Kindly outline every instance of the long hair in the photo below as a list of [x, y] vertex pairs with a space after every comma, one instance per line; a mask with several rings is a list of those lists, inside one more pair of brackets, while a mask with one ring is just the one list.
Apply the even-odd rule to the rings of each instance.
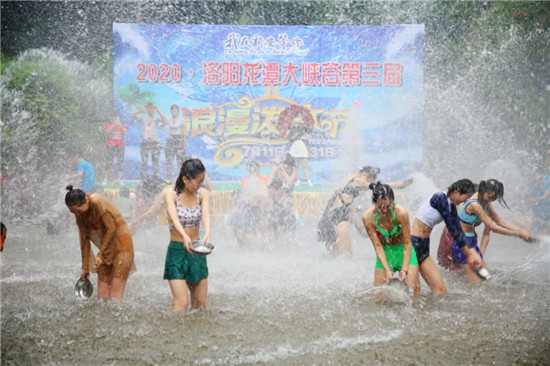
[[368, 187], [373, 191], [372, 196], [372, 202], [375, 203], [382, 199], [389, 199], [393, 201], [394, 199], [394, 194], [393, 190], [388, 184], [384, 184], [380, 182], [375, 182], [377, 183], [371, 183]]
[[499, 181], [495, 179], [490, 179], [485, 181], [481, 181], [478, 186], [478, 199], [483, 208], [485, 204], [484, 199], [484, 193], [494, 193], [496, 196], [498, 202], [503, 206], [509, 209], [509, 207], [503, 198], [504, 194], [504, 188], [503, 184]]
[[195, 158], [191, 158], [183, 162], [178, 178], [176, 179], [175, 188], [178, 195], [183, 190], [185, 185], [182, 177], [186, 177], [190, 180], [193, 179], [200, 174], [206, 171], [206, 170], [201, 160]]
[[448, 187], [447, 196], [449, 196], [453, 191], [458, 190], [459, 194], [469, 194], [471, 195], [475, 193], [476, 189], [474, 183], [468, 179], [461, 179], [453, 183]]
[[86, 201], [86, 192], [80, 189], [73, 189], [73, 185], [69, 185], [65, 187], [68, 192], [67, 191], [65, 198], [65, 202], [67, 206], [81, 205], [85, 203]]

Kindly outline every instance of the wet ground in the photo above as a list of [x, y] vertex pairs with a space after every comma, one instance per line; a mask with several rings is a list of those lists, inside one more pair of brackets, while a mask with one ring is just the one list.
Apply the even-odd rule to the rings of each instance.
[[314, 240], [313, 225], [303, 225], [297, 245], [264, 251], [242, 250], [223, 223], [214, 222], [212, 242], [218, 247], [208, 258], [210, 273], [207, 311], [173, 314], [170, 291], [167, 282], [162, 280], [165, 251], [168, 243], [166, 226], [154, 226], [136, 233], [134, 240], [138, 271], [130, 277], [123, 302], [119, 304], [99, 301], [95, 293], [89, 301], [74, 297], [74, 285], [80, 273], [80, 251], [74, 222], [69, 232], [56, 236], [47, 236], [43, 227], [11, 226], [5, 249], [1, 256], [1, 365], [211, 365], [328, 365], [332, 364], [399, 365], [550, 365], [550, 243], [548, 239], [537, 245], [494, 234], [486, 256], [493, 278], [482, 285], [472, 285], [460, 274], [443, 272], [450, 294], [440, 297], [433, 296], [425, 284], [415, 306], [396, 304], [378, 305], [372, 290], [375, 257], [371, 242], [354, 234], [354, 256], [347, 259], [333, 259], [325, 256], [323, 246]]

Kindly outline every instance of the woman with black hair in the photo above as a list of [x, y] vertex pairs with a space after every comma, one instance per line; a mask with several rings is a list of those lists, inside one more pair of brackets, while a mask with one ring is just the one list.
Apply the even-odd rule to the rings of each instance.
[[373, 245], [377, 258], [375, 267], [374, 286], [380, 286], [386, 284], [393, 276], [393, 272], [399, 272], [399, 279], [406, 282], [413, 291], [413, 297], [417, 295], [419, 290], [416, 286], [416, 278], [418, 274], [418, 263], [415, 251], [411, 243], [409, 215], [405, 208], [395, 203], [393, 190], [389, 185], [378, 182], [368, 185], [372, 192], [372, 201], [375, 205], [365, 212], [362, 217], [363, 223]]
[[208, 268], [205, 256], [194, 254], [191, 249], [192, 241], [199, 240], [200, 224], [203, 223], [203, 236], [201, 240], [203, 244], [209, 243], [210, 236], [209, 192], [203, 188], [206, 172], [204, 165], [199, 159], [188, 159], [183, 163], [174, 187], [168, 187], [163, 190], [163, 196], [169, 219], [170, 239], [165, 262], [164, 279], [168, 280], [173, 298], [173, 305], [176, 312], [186, 311], [189, 304], [189, 296], [191, 301], [191, 309], [201, 309], [206, 307]]
[[[128, 226], [117, 208], [105, 198], [96, 194], [87, 195], [82, 189], [73, 189], [72, 185], [65, 187], [68, 191], [65, 196], [65, 202], [70, 212], [74, 214], [79, 231], [82, 260], [82, 270], [80, 279], [89, 278], [90, 271], [97, 271], [98, 277], [98, 298], [109, 298], [115, 301], [121, 300], [129, 273], [135, 271], [133, 242]], [[90, 246], [90, 240], [98, 247], [99, 251], [95, 259]]]
[[[529, 242], [533, 239], [529, 233], [516, 226], [509, 223], [500, 217], [492, 205], [492, 202], [497, 201], [503, 206], [509, 208], [503, 198], [504, 194], [504, 188], [502, 183], [495, 179], [479, 182], [478, 191], [469, 199], [464, 202], [458, 209], [458, 216], [461, 224], [461, 228], [466, 238], [466, 245], [470, 248], [474, 248], [482, 258], [489, 243], [490, 235], [491, 231], [504, 235], [519, 237], [525, 241]], [[465, 254], [460, 245], [457, 241], [453, 240], [451, 247], [453, 262], [455, 266], [463, 267], [469, 278], [474, 282], [478, 282], [482, 280], [477, 274], [476, 269], [468, 262]], [[477, 244], [477, 236], [474, 228], [482, 223], [485, 225], [480, 247]], [[482, 260], [482, 266], [486, 269], [486, 263]]]
[[[442, 294], [446, 292], [446, 288], [441, 275], [434, 261], [430, 255], [430, 236], [432, 231], [435, 226], [443, 221], [451, 234], [468, 257], [468, 262], [475, 266], [481, 266], [481, 258], [474, 249], [469, 249], [466, 245], [466, 240], [461, 228], [457, 213], [457, 205], [463, 203], [475, 193], [475, 185], [468, 179], [461, 179], [451, 184], [448, 188], [447, 193], [441, 192], [436, 193], [420, 207], [417, 213], [411, 229], [411, 236], [412, 244], [418, 257], [419, 267], [419, 271], [426, 282], [435, 293]], [[418, 277], [417, 284], [418, 289], [420, 289], [420, 283]]]

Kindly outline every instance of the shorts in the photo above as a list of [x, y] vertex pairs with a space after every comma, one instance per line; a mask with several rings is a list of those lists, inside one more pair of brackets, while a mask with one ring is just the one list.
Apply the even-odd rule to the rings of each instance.
[[127, 280], [129, 276], [132, 266], [134, 258], [133, 252], [128, 251], [124, 251], [117, 254], [113, 260], [112, 265], [108, 265], [104, 263], [98, 268], [97, 272], [99, 281], [104, 282], [111, 283], [112, 279], [115, 278], [123, 280]]
[[422, 238], [414, 236], [411, 235], [412, 246], [413, 246], [417, 256], [418, 262], [420, 265], [429, 255], [430, 257], [430, 238]]
[[300, 139], [293, 142], [290, 148], [289, 153], [292, 157], [297, 158], [308, 158], [309, 156], [308, 150], [306, 145], [304, 141]]
[[205, 256], [189, 253], [185, 248], [183, 242], [170, 241], [167, 251], [165, 263], [164, 278], [166, 280], [184, 280], [188, 283], [193, 284], [208, 278], [208, 270], [206, 258]]
[[[467, 264], [467, 258], [465, 254], [460, 247], [459, 248], [454, 239], [451, 246], [452, 257], [454, 264]], [[468, 248], [475, 248], [479, 255], [483, 260], [483, 256], [477, 244], [477, 236], [470, 236], [466, 235], [466, 242]]]
[[[402, 269], [403, 256], [404, 252], [404, 244], [395, 244], [391, 245], [382, 245], [390, 271], [394, 272]], [[415, 247], [411, 247], [411, 253], [409, 262], [409, 266], [418, 266], [418, 262], [414, 248]], [[377, 255], [377, 257], [375, 268], [381, 269], [383, 270], [384, 268]]]

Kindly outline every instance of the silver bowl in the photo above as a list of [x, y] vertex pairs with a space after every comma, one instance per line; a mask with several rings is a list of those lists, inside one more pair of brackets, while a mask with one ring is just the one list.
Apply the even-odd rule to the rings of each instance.
[[85, 299], [86, 299], [90, 298], [93, 292], [93, 286], [90, 280], [88, 279], [79, 279], [76, 284], [75, 287], [75, 296]]
[[202, 241], [198, 240], [194, 240], [196, 241], [192, 241], [192, 245], [190, 249], [196, 254], [201, 255], [206, 255], [211, 254], [215, 247], [212, 243], [207, 243], [204, 245], [202, 245]]

